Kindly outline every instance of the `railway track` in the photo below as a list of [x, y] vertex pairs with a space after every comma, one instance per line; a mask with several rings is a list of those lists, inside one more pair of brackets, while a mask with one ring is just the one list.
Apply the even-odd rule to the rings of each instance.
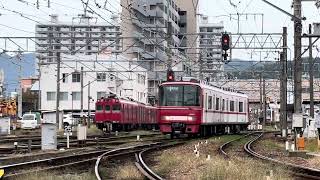
[[[120, 145], [128, 142], [128, 140], [135, 139], [137, 135], [128, 135], [124, 136], [104, 137], [98, 137], [87, 139], [86, 142], [85, 146], [106, 145]], [[15, 152], [27, 152], [28, 148], [28, 143], [18, 143], [18, 144], [17, 148], [9, 147], [4, 148], [0, 148], [0, 155], [4, 155], [11, 154]], [[35, 140], [37, 141], [33, 141], [31, 147], [32, 150], [37, 150], [41, 149], [41, 140], [37, 139]], [[158, 133], [152, 133], [154, 134], [150, 134], [140, 135], [140, 138], [150, 138], [155, 137], [161, 135]], [[61, 137], [58, 143], [58, 148], [68, 147], [67, 146], [67, 142], [63, 140], [62, 142]], [[70, 147], [78, 147], [78, 140], [73, 140], [68, 141], [70, 142]], [[11, 142], [20, 142], [28, 139], [22, 138], [24, 139], [13, 140], [15, 139], [10, 139]], [[6, 142], [8, 140], [0, 140], [0, 143]]]
[[255, 138], [254, 138], [247, 142], [244, 146], [244, 150], [249, 154], [258, 159], [271, 162], [277, 164], [282, 165], [289, 168], [293, 173], [296, 176], [301, 178], [312, 179], [320, 179], [320, 169], [311, 168], [286, 162], [277, 160], [260, 154], [254, 151], [252, 147], [252, 145], [258, 141], [264, 134], [265, 133], [261, 133], [260, 135]]
[[[143, 158], [143, 154], [149, 151], [153, 151], [159, 149], [166, 148], [182, 144], [186, 141], [176, 142], [169, 141], [169, 142], [164, 143], [152, 144], [148, 147], [146, 146], [140, 149], [135, 148], [137, 147], [132, 147], [131, 150], [133, 151], [129, 151], [127, 150], [129, 149], [118, 149], [107, 152], [98, 157], [98, 158], [95, 165], [95, 173], [96, 177], [98, 180], [102, 180], [104, 178], [100, 175], [101, 171], [99, 167], [101, 162], [104, 158], [110, 158], [115, 156], [110, 153], [114, 153], [116, 152], [121, 154], [122, 155], [135, 154], [136, 158], [136, 160], [135, 164], [138, 169], [147, 179], [154, 180], [163, 180], [163, 178], [158, 175], [151, 170], [145, 162]], [[124, 150], [128, 152], [123, 153]]]
[[12, 179], [21, 176], [41, 172], [52, 170], [57, 170], [67, 168], [71, 168], [78, 167], [76, 168], [87, 167], [83, 169], [88, 169], [88, 166], [95, 163], [98, 157], [102, 155], [106, 155], [115, 157], [116, 156], [121, 156], [127, 154], [135, 153], [141, 151], [141, 149], [149, 147], [153, 145], [161, 144], [158, 142], [154, 142], [152, 143], [148, 143], [140, 145], [131, 146], [123, 148], [113, 149], [114, 150], [107, 149], [84, 153], [73, 155], [62, 156], [37, 160], [18, 163], [1, 166], [0, 165], [0, 169], [4, 169], [5, 173], [4, 179]]

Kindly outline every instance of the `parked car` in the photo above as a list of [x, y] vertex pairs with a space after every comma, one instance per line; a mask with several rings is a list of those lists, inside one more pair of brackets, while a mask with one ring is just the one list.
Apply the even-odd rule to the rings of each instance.
[[36, 112], [31, 112], [27, 113], [23, 115], [21, 120], [17, 120], [20, 122], [22, 130], [23, 129], [35, 129], [40, 127], [41, 121], [41, 117], [40, 113]]

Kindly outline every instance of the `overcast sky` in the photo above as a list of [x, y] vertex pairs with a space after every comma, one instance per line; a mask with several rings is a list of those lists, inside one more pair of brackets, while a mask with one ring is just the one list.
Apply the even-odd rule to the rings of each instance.
[[[58, 14], [60, 20], [67, 21], [71, 21], [74, 16], [83, 13], [83, 9], [81, 0], [51, 0], [50, 8], [47, 7], [47, 0], [39, 0], [39, 10], [36, 6], [36, 0], [0, 0], [0, 14], [0, 36], [34, 36], [35, 25], [35, 21], [42, 22], [48, 21], [50, 19], [49, 14]], [[228, 17], [229, 14], [242, 13], [264, 13], [264, 32], [271, 32], [282, 33], [282, 26], [287, 26], [289, 32], [288, 39], [290, 47], [292, 48], [293, 42], [293, 23], [288, 16], [271, 7], [260, 0], [231, 0], [231, 4], [229, 0], [200, 0], [200, 13], [210, 16], [210, 21], [215, 22], [223, 21], [226, 29], [228, 32], [237, 33], [237, 21]], [[302, 14], [308, 19], [303, 22], [303, 32], [306, 33], [308, 28], [308, 23], [320, 22], [320, 11], [315, 7], [314, 2], [303, 2], [303, 7]], [[261, 32], [261, 16], [249, 16], [247, 17], [243, 16], [240, 20], [240, 32], [244, 33], [247, 32]], [[102, 9], [106, 0], [95, 0], [102, 8], [98, 9], [95, 5], [94, 0], [90, 0], [90, 5], [93, 9], [104, 17], [108, 17], [111, 13], [110, 11], [117, 11], [119, 8], [119, 0], [108, 0], [106, 6], [108, 10]], [[269, 0], [270, 2], [291, 13], [294, 11], [291, 7], [292, 1], [290, 0]], [[250, 59], [251, 55], [250, 51], [245, 51], [235, 50], [233, 53], [233, 58], [243, 58]], [[253, 55], [252, 59], [259, 59], [258, 55]], [[315, 51], [313, 56], [317, 56], [317, 51]], [[272, 55], [270, 55], [269, 59], [273, 59]], [[104, 21], [100, 17], [100, 21]], [[24, 16], [23, 18], [20, 13]], [[10, 28], [5, 26], [10, 26]]]

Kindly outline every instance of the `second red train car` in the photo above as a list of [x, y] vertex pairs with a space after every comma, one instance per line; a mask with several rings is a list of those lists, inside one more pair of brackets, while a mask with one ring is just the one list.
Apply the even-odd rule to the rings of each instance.
[[110, 97], [98, 99], [96, 103], [95, 122], [97, 127], [102, 130], [107, 132], [114, 131], [120, 131], [124, 130], [124, 131], [141, 128], [146, 129], [150, 129], [157, 128], [157, 108], [150, 105], [143, 104], [132, 100], [119, 98], [114, 95], [110, 95]]

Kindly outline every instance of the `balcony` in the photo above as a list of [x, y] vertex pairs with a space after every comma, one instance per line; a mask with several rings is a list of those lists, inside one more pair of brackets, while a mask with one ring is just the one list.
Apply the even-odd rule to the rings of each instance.
[[36, 32], [44, 32], [48, 31], [48, 28], [43, 28], [37, 27], [36, 30]]

